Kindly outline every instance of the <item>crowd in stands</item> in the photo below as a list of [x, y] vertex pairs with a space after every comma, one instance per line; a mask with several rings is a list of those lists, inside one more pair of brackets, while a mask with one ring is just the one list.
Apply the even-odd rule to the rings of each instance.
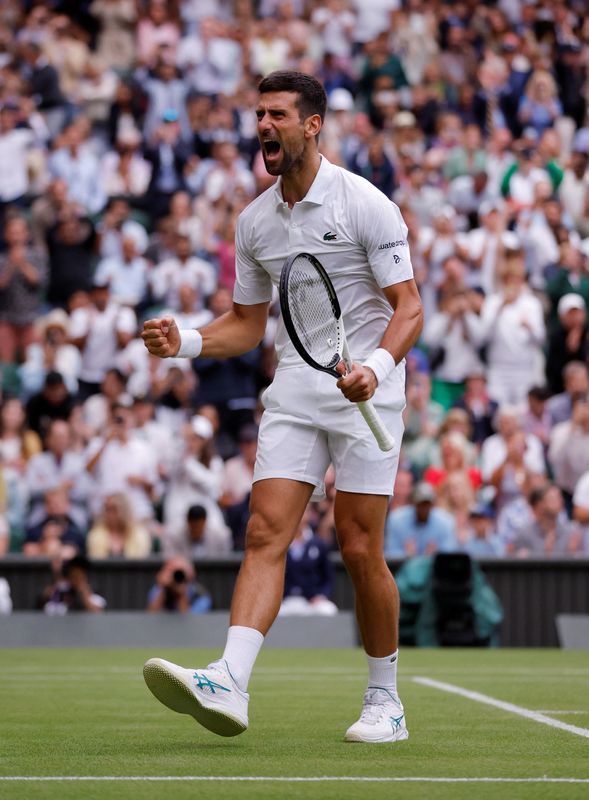
[[[421, 340], [407, 358], [406, 432], [386, 532], [386, 553], [393, 558], [458, 548], [477, 556], [589, 556], [589, 17], [584, 0], [84, 0], [3, 0], [0, 17], [0, 556], [8, 551], [54, 559], [162, 556], [185, 560], [243, 549], [262, 392], [272, 379], [278, 306], [273, 306], [265, 340], [253, 353], [226, 361], [151, 358], [138, 335], [145, 318], [170, 313], [183, 328], [201, 326], [230, 308], [235, 272], [235, 221], [242, 208], [274, 181], [264, 170], [256, 138], [256, 87], [261, 77], [276, 69], [299, 69], [320, 78], [329, 96], [320, 150], [326, 158], [367, 178], [400, 206], [427, 319]], [[328, 476], [326, 498], [311, 505], [293, 555], [334, 549], [333, 477]], [[164, 568], [148, 601], [155, 609], [173, 602], [174, 587], [191, 585], [192, 572], [185, 566]]]

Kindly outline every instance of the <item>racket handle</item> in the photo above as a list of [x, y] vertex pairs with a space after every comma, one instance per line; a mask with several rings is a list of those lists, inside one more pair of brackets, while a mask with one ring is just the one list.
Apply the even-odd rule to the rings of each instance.
[[385, 452], [392, 450], [395, 446], [395, 440], [385, 426], [380, 416], [371, 401], [357, 402], [358, 408], [373, 434], [380, 449]]

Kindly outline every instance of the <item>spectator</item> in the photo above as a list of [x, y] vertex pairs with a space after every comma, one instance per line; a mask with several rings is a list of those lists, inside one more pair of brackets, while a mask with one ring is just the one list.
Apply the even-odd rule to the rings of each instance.
[[545, 328], [541, 303], [532, 293], [526, 283], [524, 262], [521, 252], [513, 251], [506, 254], [504, 267], [501, 271], [501, 291], [486, 298], [483, 306], [481, 324], [482, 329], [481, 344], [485, 343], [488, 368], [488, 389], [490, 397], [499, 403], [521, 403], [531, 387], [539, 382], [543, 369], [542, 348], [545, 337]]
[[103, 260], [97, 265], [93, 283], [109, 286], [112, 299], [114, 303], [136, 309], [146, 300], [148, 284], [149, 263], [142, 255], [145, 243], [141, 234], [137, 236], [134, 228], [125, 223], [121, 229], [121, 255], [113, 255]]
[[403, 451], [413, 470], [421, 474], [431, 461], [436, 451], [436, 441], [444, 415], [444, 406], [432, 399], [431, 380], [427, 373], [419, 371], [408, 377], [406, 397], [407, 404], [403, 415], [405, 424], [405, 434], [403, 440]]
[[101, 512], [90, 529], [87, 537], [86, 546], [88, 556], [93, 559], [103, 559], [111, 557], [121, 557], [133, 559], [145, 558], [150, 554], [152, 547], [151, 537], [147, 527], [134, 519], [130, 503], [125, 493], [119, 492], [104, 497]]
[[26, 415], [30, 428], [41, 437], [45, 436], [52, 421], [57, 420], [67, 420], [72, 410], [74, 403], [73, 398], [66, 385], [61, 373], [51, 369], [46, 375], [41, 390], [29, 398], [26, 407]]
[[538, 69], [533, 72], [526, 85], [525, 91], [520, 101], [518, 111], [518, 120], [522, 128], [532, 127], [539, 136], [545, 129], [553, 126], [556, 120], [562, 113], [562, 107], [558, 97], [558, 89], [555, 81], [550, 72]]
[[46, 492], [56, 488], [61, 488], [66, 492], [69, 503], [69, 514], [78, 527], [85, 532], [89, 520], [88, 509], [88, 501], [91, 488], [84, 468], [85, 464], [82, 454], [73, 450], [70, 426], [67, 421], [60, 419], [53, 419], [49, 424], [44, 438], [45, 450], [33, 456], [28, 462], [25, 476], [29, 499], [29, 512], [28, 516], [29, 526], [39, 522], [44, 512], [44, 497]]
[[579, 548], [579, 553], [589, 557], [589, 472], [585, 472], [579, 479], [575, 487], [572, 504], [572, 516], [574, 520], [579, 526], [579, 533], [580, 537]]
[[549, 415], [551, 427], [562, 422], [570, 420], [575, 399], [587, 394], [589, 390], [589, 368], [586, 362], [579, 360], [573, 360], [564, 366], [562, 371], [563, 391], [550, 397], [547, 403], [547, 411]]
[[13, 103], [4, 103], [0, 109], [0, 174], [0, 223], [4, 225], [4, 215], [6, 208], [12, 205], [22, 205], [29, 188], [28, 161], [28, 153], [35, 141], [34, 132], [28, 127], [17, 127], [18, 119], [18, 106]]
[[544, 487], [536, 489], [530, 493], [529, 499], [532, 515], [531, 523], [516, 531], [515, 536], [509, 545], [509, 551], [517, 557], [542, 556], [552, 556], [568, 554], [574, 551], [578, 545], [579, 541], [577, 526], [569, 520], [565, 511], [561, 490], [556, 486], [550, 484]]
[[333, 571], [329, 557], [329, 548], [325, 541], [314, 532], [308, 523], [308, 512], [304, 517], [288, 549], [286, 562], [284, 595], [279, 612], [280, 616], [300, 615], [309, 616], [332, 616], [337, 614], [337, 608], [331, 599], [333, 588]]
[[164, 501], [163, 514], [165, 530], [165, 550], [176, 551], [180, 549], [185, 538], [186, 516], [189, 508], [194, 505], [202, 505], [207, 511], [208, 544], [218, 552], [230, 549], [230, 533], [223, 519], [218, 503], [220, 495], [223, 470], [223, 462], [214, 450], [213, 439], [213, 427], [209, 419], [197, 414], [183, 430], [183, 449], [173, 468]]
[[123, 72], [129, 70], [134, 62], [135, 52], [135, 39], [133, 30], [137, 15], [137, 8], [133, 0], [91, 0], [90, 13], [100, 21], [100, 31], [97, 38], [97, 53], [109, 65]]
[[4, 237], [8, 251], [0, 257], [0, 361], [9, 362], [24, 360], [25, 348], [37, 339], [34, 321], [40, 315], [42, 300], [48, 276], [46, 261], [44, 254], [30, 246], [30, 234], [27, 222], [23, 217], [14, 216], [7, 219], [4, 228]]
[[440, 491], [444, 488], [445, 481], [453, 474], [458, 474], [464, 479], [465, 485], [469, 485], [473, 491], [478, 489], [481, 485], [481, 475], [479, 469], [469, 464], [469, 444], [465, 435], [457, 431], [448, 431], [441, 436], [439, 441], [441, 461], [441, 467], [430, 465], [423, 474], [423, 479]]
[[46, 614], [53, 616], [61, 616], [71, 612], [80, 612], [101, 613], [105, 609], [107, 604], [105, 598], [95, 593], [91, 587], [88, 578], [89, 563], [84, 556], [74, 556], [64, 563], [52, 584], [44, 589], [40, 602], [41, 607]]
[[581, 477], [589, 468], [589, 401], [586, 394], [581, 394], [573, 399], [571, 419], [554, 425], [551, 435], [548, 455], [554, 474], [554, 480], [557, 486], [562, 490], [566, 505], [570, 510], [572, 497], [577, 483]]
[[185, 233], [176, 233], [175, 256], [167, 259], [155, 267], [151, 276], [151, 286], [154, 299], [169, 308], [177, 310], [179, 306], [178, 292], [181, 286], [187, 285], [195, 289], [201, 303], [213, 293], [216, 287], [216, 275], [213, 267], [209, 262], [197, 257], [192, 254], [190, 236]]
[[157, 220], [168, 214], [171, 197], [177, 192], [185, 188], [185, 170], [187, 166], [190, 154], [186, 145], [182, 142], [177, 111], [166, 109], [161, 115], [160, 124], [155, 128], [144, 152], [145, 159], [151, 164], [151, 177], [146, 196], [146, 206], [153, 220]]
[[[481, 470], [483, 481], [488, 482], [495, 471], [505, 460], [509, 443], [516, 433], [522, 430], [521, 412], [518, 407], [504, 405], [498, 409], [494, 423], [497, 432], [484, 441], [481, 451]], [[545, 474], [545, 462], [541, 443], [533, 434], [528, 434], [525, 439], [524, 458], [524, 464], [531, 473], [541, 475]]]
[[96, 487], [96, 500], [121, 491], [126, 493], [134, 516], [137, 521], [149, 524], [154, 518], [154, 503], [158, 497], [160, 489], [156, 458], [149, 446], [132, 435], [133, 413], [131, 409], [121, 405], [115, 405], [112, 410], [110, 424], [103, 433], [92, 440], [85, 455], [87, 472], [92, 476]]
[[550, 390], [552, 394], [562, 393], [564, 388], [564, 371], [566, 366], [573, 362], [582, 362], [586, 363], [589, 356], [589, 329], [587, 325], [587, 319], [585, 301], [581, 295], [574, 293], [570, 293], [562, 296], [559, 301], [557, 308], [558, 319], [549, 335], [546, 362], [546, 374]]
[[440, 508], [435, 507], [436, 491], [431, 484], [424, 482], [418, 484], [414, 492], [412, 505], [399, 508], [389, 514], [385, 527], [385, 557], [390, 558], [405, 558], [420, 555], [429, 555], [436, 552], [453, 551], [457, 546], [455, 524], [451, 514]]
[[532, 387], [528, 393], [528, 402], [527, 409], [523, 415], [522, 426], [524, 433], [533, 435], [541, 442], [546, 456], [549, 443], [552, 424], [547, 405], [549, 394], [547, 387], [539, 386]]
[[75, 310], [70, 318], [70, 340], [80, 349], [82, 360], [79, 376], [79, 385], [80, 397], [84, 399], [100, 391], [100, 385], [108, 369], [114, 366], [118, 351], [127, 345], [136, 332], [136, 318], [132, 308], [122, 307], [111, 301], [109, 281], [97, 276], [92, 283], [89, 305]]
[[84, 129], [79, 120], [69, 124], [60, 137], [60, 146], [52, 153], [49, 159], [49, 167], [52, 177], [65, 180], [69, 188], [68, 199], [81, 207], [86, 214], [90, 215], [101, 211], [106, 201], [101, 178], [99, 161], [89, 148], [84, 147]]
[[[24, 396], [28, 398], [42, 390], [50, 373], [56, 372], [63, 377], [63, 381], [69, 393], [73, 395], [77, 394], [78, 384], [77, 378], [80, 367], [80, 355], [78, 349], [67, 341], [69, 318], [66, 312], [61, 309], [54, 309], [49, 313], [37, 320], [37, 329], [40, 341], [29, 345], [25, 352], [25, 360], [19, 371]], [[30, 407], [27, 413], [30, 419]]]
[[183, 538], [175, 542], [171, 541], [169, 537], [164, 539], [164, 555], [182, 555], [191, 560], [196, 560], [202, 556], [219, 556], [231, 550], [232, 543], [230, 536], [225, 535], [221, 537], [215, 529], [209, 525], [207, 509], [202, 505], [196, 504], [189, 507], [187, 511]]
[[470, 438], [479, 448], [487, 438], [493, 434], [493, 427], [492, 423], [498, 407], [497, 403], [489, 397], [486, 378], [484, 368], [480, 368], [467, 374], [465, 380], [465, 393], [455, 401], [454, 408], [462, 409], [467, 413], [470, 423], [471, 431]]
[[17, 397], [8, 397], [0, 404], [0, 461], [6, 474], [7, 470], [18, 476], [22, 476], [30, 458], [41, 451], [42, 447], [41, 440], [36, 432], [29, 427], [22, 402]]
[[471, 507], [469, 515], [469, 524], [467, 530], [467, 538], [463, 549], [475, 560], [500, 557], [505, 553], [504, 545], [495, 530], [493, 509], [489, 505], [478, 503]]
[[222, 488], [222, 503], [225, 507], [241, 503], [249, 496], [251, 490], [257, 449], [258, 430], [255, 424], [247, 424], [240, 429], [238, 435], [238, 454], [225, 461]]
[[589, 235], [589, 153], [576, 151], [571, 154], [569, 166], [565, 170], [563, 178], [559, 188], [559, 199], [566, 214], [570, 217], [581, 236], [585, 237]]
[[109, 151], [103, 156], [101, 165], [103, 185], [107, 197], [122, 196], [132, 201], [138, 201], [145, 193], [149, 184], [151, 173], [151, 166], [139, 152], [139, 147], [141, 143], [141, 134], [134, 128], [128, 128], [117, 133], [114, 150]]
[[23, 555], [28, 556], [67, 559], [84, 553], [85, 547], [84, 535], [72, 519], [70, 505], [66, 488], [60, 486], [46, 490], [44, 496], [41, 520], [27, 530], [23, 546]]
[[94, 261], [95, 230], [89, 218], [79, 216], [75, 208], [68, 204], [56, 222], [47, 232], [47, 240], [50, 272], [47, 299], [52, 305], [67, 307], [77, 292], [86, 292], [90, 287]]
[[156, 577], [156, 583], [149, 592], [147, 609], [150, 613], [167, 612], [190, 613], [205, 613], [211, 609], [212, 603], [208, 590], [201, 584], [196, 582], [196, 572], [191, 562], [181, 556], [173, 556], [164, 562]]

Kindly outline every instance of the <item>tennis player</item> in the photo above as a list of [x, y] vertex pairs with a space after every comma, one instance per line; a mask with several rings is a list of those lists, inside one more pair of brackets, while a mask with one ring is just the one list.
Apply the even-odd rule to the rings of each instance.
[[[229, 737], [248, 728], [248, 682], [261, 645], [278, 612], [282, 598], [286, 554], [310, 498], [321, 495], [326, 469], [333, 462], [336, 476], [335, 521], [341, 554], [355, 589], [357, 619], [368, 661], [369, 677], [360, 718], [345, 732], [346, 741], [391, 742], [408, 738], [403, 707], [397, 692], [398, 591], [383, 556], [384, 522], [396, 473], [403, 428], [401, 413], [404, 406], [404, 356], [417, 339], [422, 326], [422, 308], [414, 280], [407, 240], [407, 229], [396, 205], [366, 180], [328, 162], [319, 152], [318, 142], [326, 107], [325, 90], [315, 78], [298, 72], [280, 70], [260, 81], [257, 114], [259, 139], [267, 172], [279, 178], [275, 185], [256, 198], [239, 216], [236, 234], [236, 278], [233, 309], [200, 330], [179, 330], [172, 317], [147, 320], [142, 335], [149, 352], [160, 357], [229, 358], [255, 348], [263, 337], [271, 298], [286, 257], [299, 251], [310, 252], [320, 260], [331, 278], [341, 305], [350, 351], [355, 359], [352, 370], [338, 381], [304, 364], [281, 327], [276, 339], [278, 366], [273, 384], [265, 391], [245, 553], [234, 592], [227, 642], [221, 659], [204, 668], [187, 669], [155, 657], [143, 667], [148, 687], [161, 702], [177, 712], [190, 714], [207, 729]], [[391, 452], [382, 452], [354, 403], [371, 399], [398, 444]]]

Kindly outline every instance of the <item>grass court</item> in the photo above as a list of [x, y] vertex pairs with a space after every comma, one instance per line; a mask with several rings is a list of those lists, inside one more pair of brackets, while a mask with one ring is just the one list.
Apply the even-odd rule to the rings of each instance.
[[541, 650], [401, 650], [399, 690], [406, 709], [410, 738], [407, 742], [374, 746], [342, 742], [343, 733], [358, 716], [366, 678], [363, 654], [358, 650], [262, 650], [250, 686], [250, 730], [234, 739], [221, 739], [200, 728], [190, 717], [175, 714], [159, 704], [143, 684], [142, 663], [154, 654], [187, 666], [203, 666], [219, 654], [208, 650], [50, 649], [0, 650], [0, 796], [1, 800], [105, 799], [266, 798], [371, 798], [485, 799], [490, 798], [589, 798], [589, 653]]

